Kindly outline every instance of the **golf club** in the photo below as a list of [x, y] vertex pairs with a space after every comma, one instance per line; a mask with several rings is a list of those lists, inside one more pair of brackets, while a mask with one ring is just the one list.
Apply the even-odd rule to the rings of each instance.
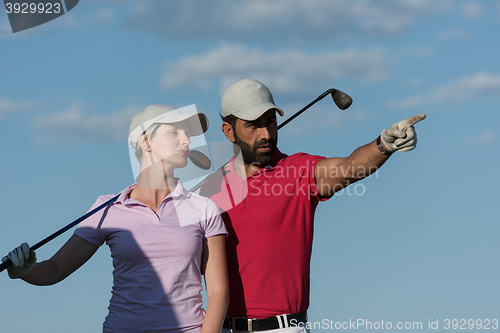
[[343, 92], [339, 90], [331, 88], [326, 91], [313, 101], [303, 108], [290, 117], [285, 121], [278, 126], [278, 130], [285, 126], [287, 124], [309, 108], [328, 95], [331, 94], [332, 98], [340, 110], [345, 110], [351, 106], [352, 102], [352, 98]]
[[[345, 110], [351, 106], [353, 100], [350, 96], [339, 90], [332, 88], [330, 88], [319, 96], [316, 99], [294, 114], [278, 126], [278, 130], [282, 128], [309, 108], [328, 95], [331, 95], [333, 100], [339, 109]], [[192, 188], [190, 191], [193, 192], [198, 190], [202, 186], [216, 175], [220, 171], [228, 164], [226, 162], [225, 164], [209, 175], [203, 180]]]
[[[93, 215], [104, 208], [108, 206], [115, 201], [116, 201], [119, 196], [119, 194], [77, 219], [34, 245], [29, 248], [35, 250], [39, 248], [57, 237], [78, 224], [82, 221]], [[195, 150], [191, 150], [190, 153], [189, 158], [194, 165], [204, 170], [209, 170], [211, 166], [211, 161], [206, 155], [199, 151]], [[3, 263], [0, 263], [0, 272], [11, 266], [12, 262], [9, 260]]]

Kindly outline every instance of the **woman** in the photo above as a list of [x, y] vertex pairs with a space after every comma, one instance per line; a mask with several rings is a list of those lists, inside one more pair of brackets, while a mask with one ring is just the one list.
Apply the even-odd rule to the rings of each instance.
[[[9, 259], [14, 263], [9, 269], [10, 278], [18, 278], [35, 285], [51, 285], [59, 282], [71, 274], [88, 260], [105, 241], [110, 248], [113, 261], [113, 286], [108, 315], [103, 325], [103, 332], [194, 332], [211, 333], [220, 332], [228, 304], [227, 274], [225, 254], [225, 237], [227, 233], [216, 205], [208, 199], [185, 190], [180, 180], [174, 178], [174, 169], [186, 167], [189, 154], [190, 136], [203, 134], [209, 128], [206, 116], [200, 113], [187, 113], [168, 105], [150, 105], [132, 119], [129, 134], [129, 139], [140, 162], [140, 174], [138, 182], [126, 188], [113, 204], [79, 224], [74, 234], [53, 257], [36, 264], [36, 255], [25, 242], [1, 260]], [[205, 276], [208, 300], [206, 313], [202, 308], [201, 287], [201, 273]], [[113, 195], [100, 196], [91, 209], [110, 199]]]

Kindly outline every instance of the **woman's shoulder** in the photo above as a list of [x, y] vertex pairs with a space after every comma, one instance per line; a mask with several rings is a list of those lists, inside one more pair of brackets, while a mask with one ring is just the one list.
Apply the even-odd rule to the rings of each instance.
[[110, 194], [102, 195], [98, 197], [92, 206], [92, 208], [94, 208], [116, 197], [115, 203], [116, 202], [120, 202], [127, 198], [129, 194], [135, 185], [136, 184], [132, 184], [118, 193], [114, 193]]
[[96, 208], [101, 205], [116, 197], [118, 195], [116, 194], [109, 194], [105, 195], [102, 195], [97, 198], [90, 208], [89, 211]]
[[209, 198], [196, 193], [191, 192], [190, 195], [190, 203], [194, 205], [199, 209], [201, 208], [204, 211], [209, 215], [211, 215], [214, 213], [218, 214], [219, 213], [219, 209], [215, 202], [213, 201]]
[[203, 203], [204, 205], [211, 206], [216, 204], [209, 198], [205, 196], [198, 194], [199, 193], [190, 192], [190, 199], [194, 201], [192, 202], [196, 202]]

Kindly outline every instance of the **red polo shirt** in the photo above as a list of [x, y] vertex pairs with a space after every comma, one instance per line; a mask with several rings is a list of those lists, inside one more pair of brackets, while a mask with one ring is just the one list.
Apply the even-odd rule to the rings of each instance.
[[314, 174], [316, 163], [325, 157], [299, 153], [289, 156], [277, 151], [270, 166], [259, 170], [246, 179], [242, 179], [235, 171], [233, 160], [223, 171], [202, 187], [200, 194], [210, 197], [224, 212], [223, 217], [228, 233], [226, 241], [230, 292], [229, 317], [242, 316], [253, 318], [263, 318], [306, 311], [309, 305], [310, 275], [310, 261], [312, 249], [314, 212], [319, 201], [327, 199], [318, 197]]

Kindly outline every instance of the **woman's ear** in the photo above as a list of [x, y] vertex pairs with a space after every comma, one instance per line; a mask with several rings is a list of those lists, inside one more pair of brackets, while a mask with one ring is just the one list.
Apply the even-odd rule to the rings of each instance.
[[222, 130], [224, 134], [228, 139], [229, 141], [234, 143], [235, 141], [234, 130], [232, 126], [227, 122], [223, 122], [222, 126]]
[[150, 152], [151, 150], [149, 143], [149, 142], [146, 135], [141, 135], [138, 139], [139, 144], [142, 150], [146, 152]]

